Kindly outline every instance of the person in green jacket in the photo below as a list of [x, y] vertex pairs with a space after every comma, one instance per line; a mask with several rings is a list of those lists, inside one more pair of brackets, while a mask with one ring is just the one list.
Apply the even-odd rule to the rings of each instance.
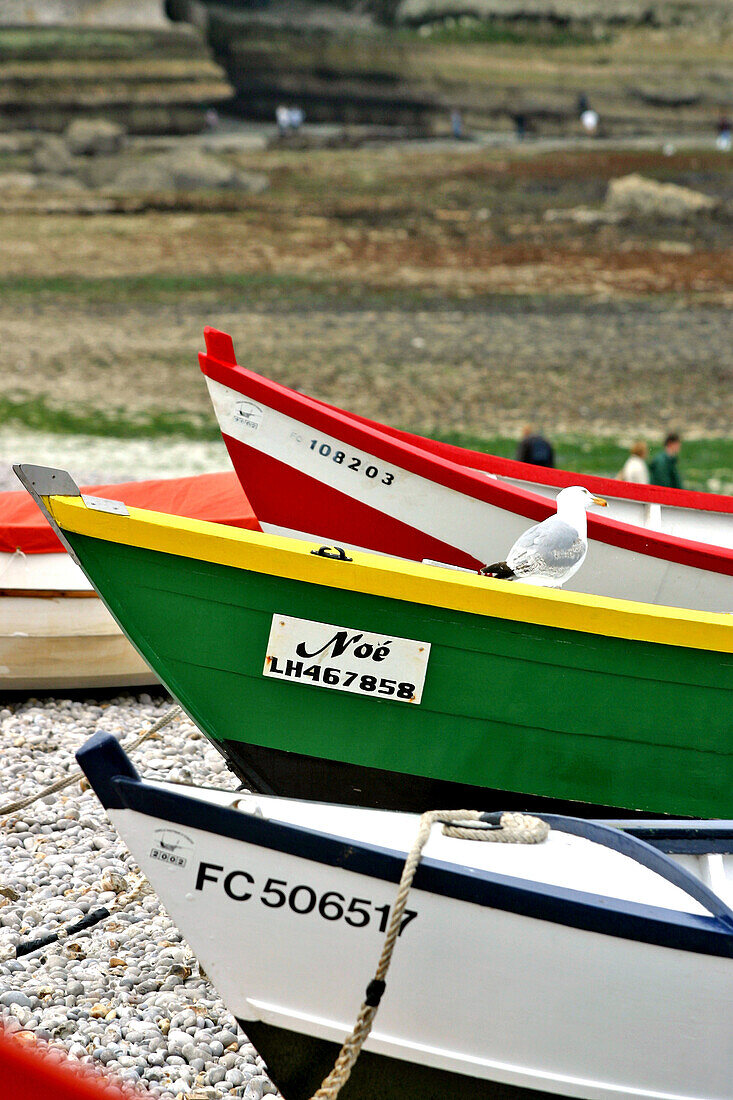
[[666, 435], [663, 449], [654, 456], [649, 463], [651, 484], [681, 489], [683, 485], [677, 465], [677, 459], [681, 446], [681, 441], [679, 435], [673, 431]]

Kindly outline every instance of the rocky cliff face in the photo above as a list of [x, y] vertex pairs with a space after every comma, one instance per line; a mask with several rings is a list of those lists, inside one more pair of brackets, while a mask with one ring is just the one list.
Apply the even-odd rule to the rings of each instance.
[[[546, 134], [580, 133], [579, 104], [586, 101], [600, 112], [600, 134], [615, 135], [712, 133], [719, 115], [729, 112], [733, 86], [733, 60], [725, 42], [733, 33], [732, 0], [369, 0], [357, 10], [347, 10], [351, 0], [228, 0], [166, 0], [170, 15], [194, 23], [202, 30], [236, 90], [236, 106], [243, 115], [273, 119], [278, 103], [299, 104], [311, 121], [363, 122], [380, 125], [416, 125], [429, 130], [447, 130], [451, 112], [459, 110], [466, 129], [513, 129]], [[400, 26], [387, 26], [392, 17]]]
[[162, 26], [166, 23], [163, 0], [0, 0], [0, 25], [18, 24], [49, 25], [87, 25], [123, 27]]
[[473, 16], [482, 20], [503, 21], [507, 23], [542, 23], [579, 30], [589, 29], [599, 34], [608, 29], [643, 27], [692, 27], [712, 29], [727, 25], [733, 26], [733, 5], [727, 0], [399, 0], [395, 9], [397, 22], [405, 24], [419, 24], [452, 16]]
[[229, 98], [232, 92], [217, 64], [212, 61], [202, 38], [189, 27], [133, 28], [127, 29], [90, 26], [53, 26], [43, 25], [7, 26], [0, 35], [0, 130], [63, 131], [71, 120], [80, 116], [108, 119], [121, 125], [129, 133], [188, 133], [204, 128], [206, 108]]

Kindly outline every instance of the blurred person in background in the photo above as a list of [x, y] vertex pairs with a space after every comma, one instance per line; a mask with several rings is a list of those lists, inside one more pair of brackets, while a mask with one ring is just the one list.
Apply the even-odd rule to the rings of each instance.
[[452, 135], [455, 140], [462, 140], [464, 137], [463, 121], [461, 111], [456, 108], [453, 108], [450, 113], [450, 117], [451, 131]]
[[554, 468], [555, 464], [554, 452], [551, 443], [539, 433], [535, 431], [532, 425], [526, 425], [523, 430], [522, 437], [517, 449], [516, 460], [535, 465]]
[[677, 460], [681, 447], [680, 436], [675, 432], [671, 432], [666, 435], [663, 449], [656, 454], [649, 463], [650, 479], [652, 484], [681, 489], [683, 485], [677, 465]]
[[642, 441], [637, 441], [631, 446], [629, 455], [623, 467], [618, 475], [619, 479], [629, 482], [640, 484], [648, 484], [650, 480], [650, 471], [647, 463], [648, 453], [648, 445]]
[[593, 137], [597, 134], [599, 123], [599, 116], [596, 110], [591, 107], [588, 97], [585, 93], [581, 93], [578, 97], [577, 102], [577, 114], [582, 128], [586, 135]]
[[276, 120], [279, 136], [283, 137], [287, 134], [290, 128], [290, 112], [288, 107], [283, 104], [279, 104], [276, 109]]

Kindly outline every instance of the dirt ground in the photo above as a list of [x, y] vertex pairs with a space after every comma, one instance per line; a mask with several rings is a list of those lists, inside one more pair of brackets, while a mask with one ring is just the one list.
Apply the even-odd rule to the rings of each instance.
[[730, 194], [732, 158], [713, 153], [573, 153], [537, 156], [490, 151], [417, 153], [408, 147], [356, 151], [264, 152], [240, 157], [241, 166], [268, 174], [271, 188], [230, 213], [209, 212], [203, 199], [198, 209], [128, 215], [0, 214], [1, 392], [11, 403], [41, 396], [49, 406], [132, 419], [170, 412], [199, 421], [210, 416], [206, 392], [195, 361], [205, 323], [231, 332], [242, 364], [357, 412], [416, 430], [514, 434], [527, 419], [553, 431], [633, 435], [641, 431], [658, 434], [671, 422], [689, 434], [729, 436], [733, 415], [733, 349], [730, 338], [730, 307], [733, 302], [733, 220], [726, 212], [679, 223], [652, 220], [591, 226], [547, 218], [547, 211], [601, 207], [608, 180], [631, 170], [696, 187], [720, 199]]
[[75, 407], [79, 412], [97, 409], [125, 420], [157, 413], [210, 416], [207, 392], [196, 363], [196, 352], [203, 349], [202, 327], [209, 323], [232, 333], [240, 362], [284, 383], [364, 415], [429, 433], [456, 430], [484, 435], [516, 433], [526, 420], [540, 421], [552, 432], [656, 435], [671, 421], [690, 434], [728, 435], [733, 417], [732, 361], [728, 314], [724, 307], [674, 303], [595, 303], [580, 299], [509, 299], [488, 302], [479, 309], [332, 309], [255, 304], [163, 306], [153, 311], [127, 306], [122, 317], [113, 307], [76, 309], [53, 307], [35, 315], [2, 317], [5, 350], [3, 388], [7, 395], [41, 394], [54, 407]]

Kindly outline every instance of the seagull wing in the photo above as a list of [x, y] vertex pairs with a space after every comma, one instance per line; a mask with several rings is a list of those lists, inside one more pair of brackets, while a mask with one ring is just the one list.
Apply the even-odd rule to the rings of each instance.
[[507, 555], [507, 563], [518, 578], [541, 574], [561, 581], [570, 570], [574, 570], [582, 563], [587, 551], [587, 541], [580, 536], [576, 528], [556, 516], [552, 516], [541, 523], [530, 528], [519, 537]]

